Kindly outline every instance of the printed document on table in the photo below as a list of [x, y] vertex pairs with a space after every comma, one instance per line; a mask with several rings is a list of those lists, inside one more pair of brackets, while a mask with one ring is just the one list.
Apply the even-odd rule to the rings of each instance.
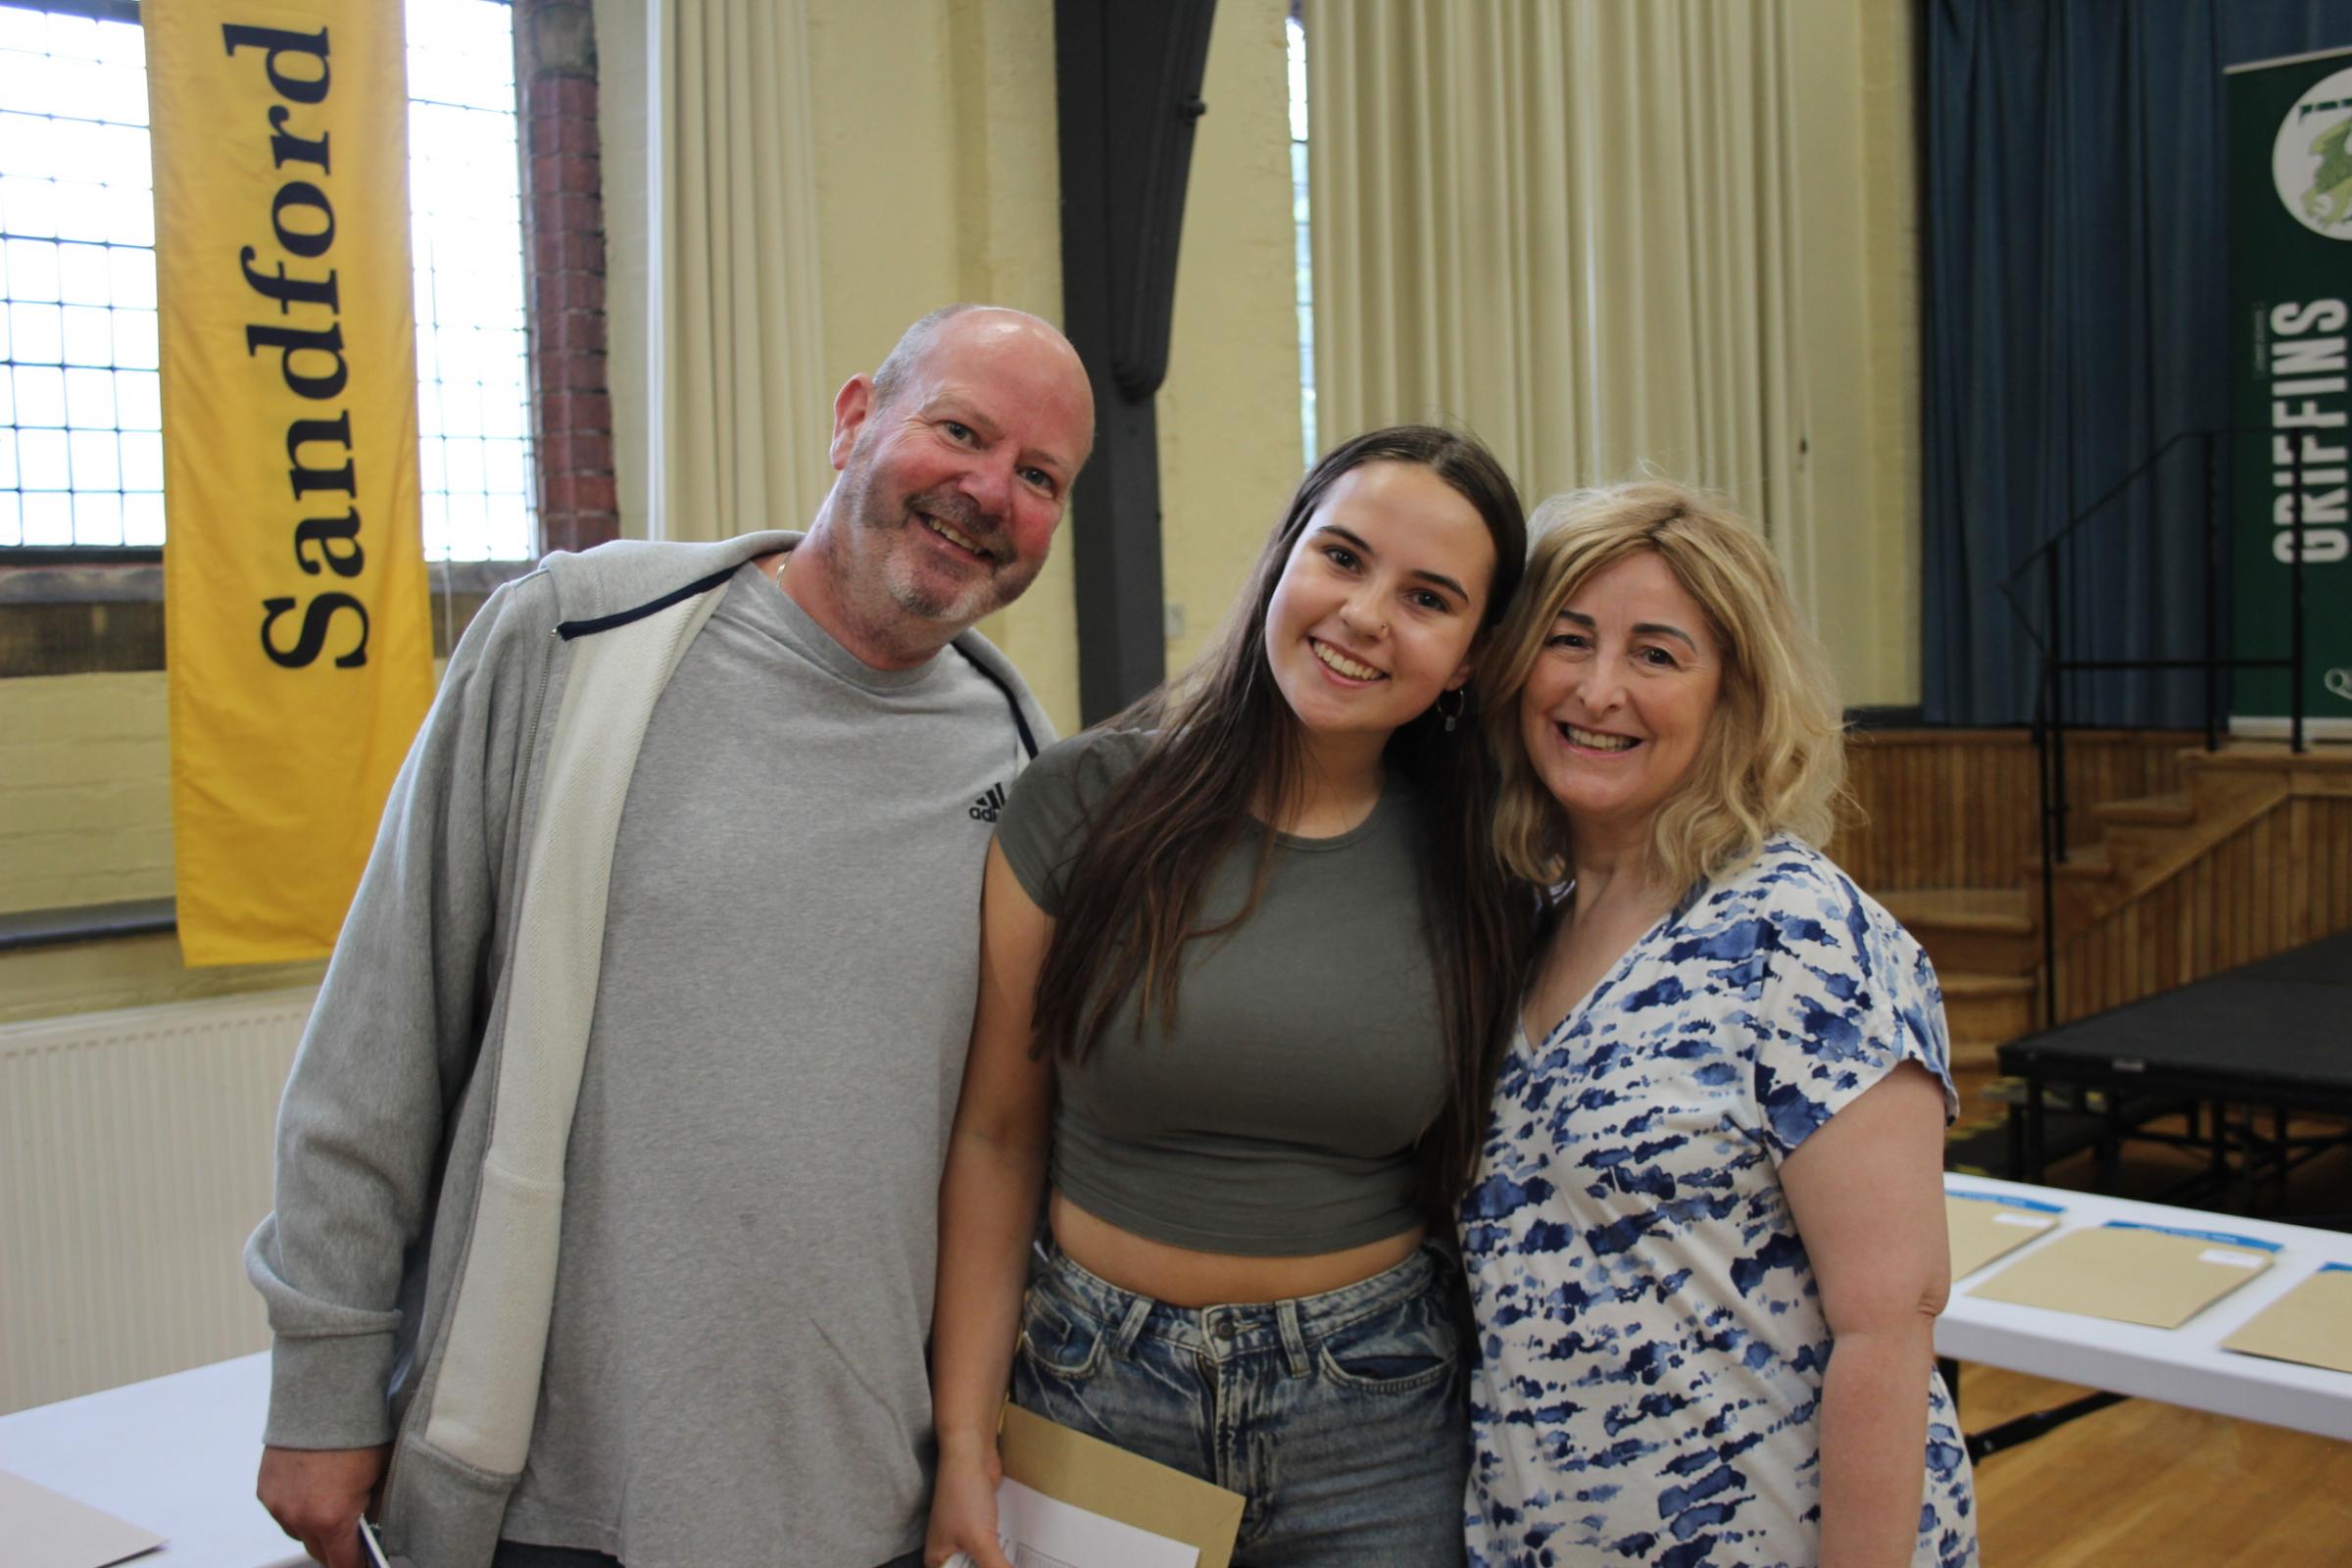
[[2170, 1329], [2179, 1328], [2200, 1311], [2273, 1265], [2279, 1244], [2229, 1233], [2112, 1220], [2101, 1226], [2068, 1232], [2027, 1252], [1967, 1292], [1972, 1297]]
[[2352, 1374], [2352, 1265], [2330, 1262], [2267, 1307], [2222, 1344], [2226, 1349]]
[[[1199, 1568], [1200, 1548], [1156, 1535], [1043, 1494], [1008, 1478], [1000, 1484], [998, 1495], [1000, 1544], [1015, 1568]], [[959, 1553], [951, 1564], [968, 1568], [970, 1558]]]
[[1959, 1279], [2052, 1230], [2065, 1212], [2058, 1205], [2019, 1199], [1997, 1198], [1991, 1195], [1947, 1191], [1945, 1195], [1946, 1223], [1952, 1279]]

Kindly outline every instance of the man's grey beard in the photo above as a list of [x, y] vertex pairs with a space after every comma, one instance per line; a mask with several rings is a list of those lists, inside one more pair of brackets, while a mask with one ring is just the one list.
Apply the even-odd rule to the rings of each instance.
[[907, 497], [895, 522], [860, 508], [860, 520], [874, 529], [923, 528], [915, 513], [931, 515], [980, 546], [993, 564], [984, 573], [949, 594], [923, 588], [911, 571], [901, 570], [895, 555], [885, 584], [900, 609], [923, 618], [969, 624], [1014, 599], [1026, 587], [1035, 570], [1007, 582], [1009, 547], [1003, 534], [968, 497], [954, 489], [938, 489]]

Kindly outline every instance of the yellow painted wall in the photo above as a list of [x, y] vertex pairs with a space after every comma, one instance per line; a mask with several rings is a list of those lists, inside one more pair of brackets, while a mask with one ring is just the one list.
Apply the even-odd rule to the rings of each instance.
[[1809, 579], [1793, 583], [1830, 649], [1847, 705], [1903, 706], [1919, 701], [1917, 220], [1909, 11], [1878, 0], [1809, 0], [1788, 10], [1797, 115], [1794, 130], [1805, 357], [1810, 369], [1809, 467], [1814, 521]]
[[608, 384], [612, 409], [616, 504], [623, 537], [646, 538], [651, 468], [646, 427], [648, 386], [646, 373], [652, 259], [645, 238], [653, 193], [649, 172], [648, 0], [591, 0], [599, 60], [598, 88], [601, 188], [607, 231], [606, 268]]
[[1871, 393], [1874, 488], [1880, 512], [1882, 568], [1876, 589], [1901, 611], [1883, 629], [1884, 683], [1851, 700], [1911, 707], [1921, 698], [1922, 318], [1919, 260], [1922, 240], [1913, 8], [1865, 3], [1860, 10], [1864, 226], [1863, 270], [1868, 291], [1867, 368]]
[[7, 909], [25, 909], [169, 896], [172, 870], [164, 676], [158, 672], [16, 678], [0, 682], [0, 777], [7, 780], [5, 830], [0, 830], [0, 888]]
[[1247, 571], [1290, 498], [1302, 470], [1287, 60], [1282, 0], [1219, 0], [1202, 94], [1209, 110], [1199, 122], [1174, 309], [1171, 364], [1157, 406], [1162, 476], [1164, 594], [1183, 613], [1184, 633], [1168, 647], [1172, 674], [1215, 638]]
[[[0, 679], [0, 912], [167, 897], [172, 892], [165, 679], [161, 672]], [[181, 967], [175, 940], [167, 936], [0, 954], [0, 1022], [301, 984], [317, 977], [318, 963], [190, 971]]]

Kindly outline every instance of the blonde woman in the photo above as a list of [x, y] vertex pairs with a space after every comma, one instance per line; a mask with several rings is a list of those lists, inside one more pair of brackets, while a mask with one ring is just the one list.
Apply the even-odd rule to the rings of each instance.
[[1487, 661], [1488, 723], [1505, 773], [1496, 833], [1505, 861], [1552, 904], [1460, 1222], [1483, 1353], [1473, 1384], [1473, 1462], [1465, 1512], [1469, 1562], [1494, 1567], [1589, 1561], [1672, 1565], [1960, 1565], [1976, 1561], [1972, 1479], [1951, 1402], [1934, 1368], [1932, 1328], [1948, 1287], [1940, 1184], [1941, 1130], [1955, 1107], [1936, 980], [1917, 944], [1817, 849], [1842, 779], [1840, 718], [1818, 648], [1798, 620], [1767, 545], [1753, 530], [1691, 490], [1652, 481], [1564, 496], [1543, 507], [1525, 585]]

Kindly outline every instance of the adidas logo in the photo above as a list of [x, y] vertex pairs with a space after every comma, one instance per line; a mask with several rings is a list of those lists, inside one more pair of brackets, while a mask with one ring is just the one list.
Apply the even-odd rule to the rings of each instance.
[[990, 789], [973, 803], [968, 813], [972, 819], [994, 822], [998, 820], [1001, 808], [1006, 798], [1003, 785], [992, 785]]

